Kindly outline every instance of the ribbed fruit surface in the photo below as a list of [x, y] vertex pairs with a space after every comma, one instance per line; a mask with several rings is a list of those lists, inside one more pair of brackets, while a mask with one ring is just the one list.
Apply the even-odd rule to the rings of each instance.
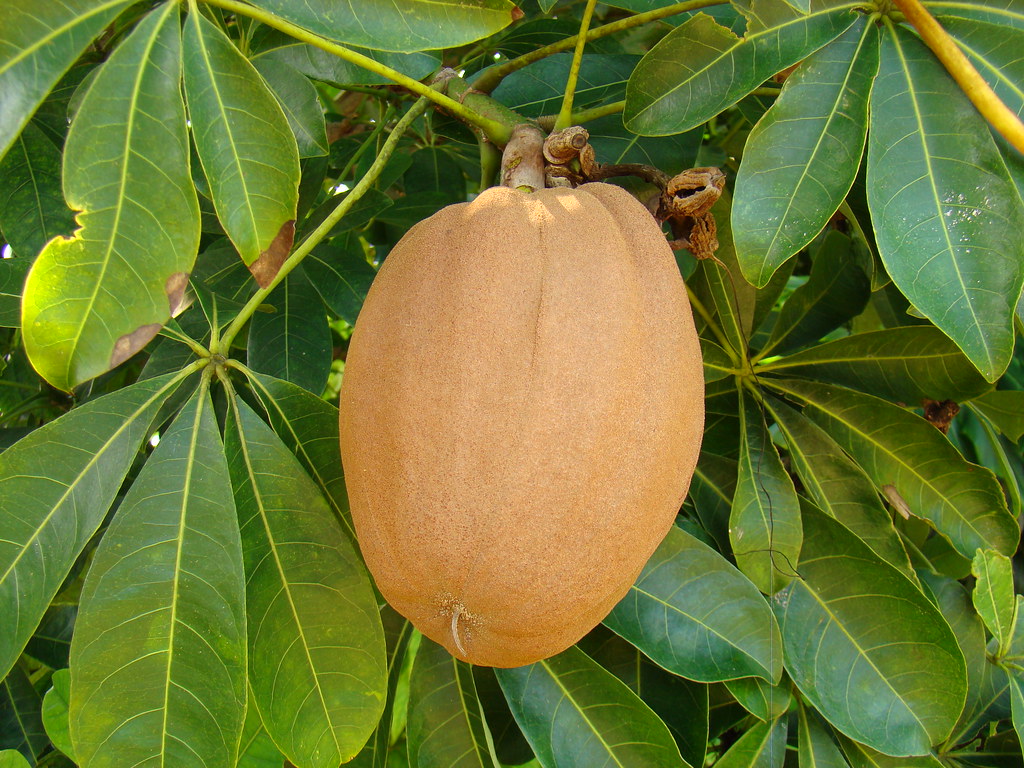
[[530, 194], [503, 187], [489, 189], [471, 203], [452, 205], [413, 227], [390, 252], [368, 294], [349, 346], [340, 404], [341, 449], [353, 520], [365, 560], [385, 598], [423, 633], [466, 661], [498, 667], [520, 666], [562, 651], [599, 623], [626, 592], [669, 529], [684, 498], [697, 459], [704, 419], [702, 363], [689, 303], [673, 254], [650, 214], [629, 193], [608, 184], [588, 184], [576, 189], [547, 189]]

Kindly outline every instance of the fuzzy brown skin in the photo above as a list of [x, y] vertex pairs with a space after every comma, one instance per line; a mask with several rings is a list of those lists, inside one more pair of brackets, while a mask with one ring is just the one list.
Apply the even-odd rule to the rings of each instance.
[[425, 634], [465, 661], [497, 667], [518, 667], [561, 652], [598, 624], [624, 595], [671, 526], [687, 490], [698, 455], [704, 416], [701, 353], [686, 293], [673, 254], [648, 211], [625, 191], [607, 184], [589, 184], [576, 189], [546, 189], [529, 194], [500, 186], [486, 191], [471, 203], [450, 206], [412, 228], [390, 253], [366, 299], [350, 344], [340, 402], [341, 448], [353, 519], [366, 562], [386, 600]]

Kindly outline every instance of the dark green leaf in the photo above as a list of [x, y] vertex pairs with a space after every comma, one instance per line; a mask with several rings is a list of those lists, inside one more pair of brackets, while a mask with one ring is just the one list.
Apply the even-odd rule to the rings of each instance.
[[783, 0], [752, 0], [743, 10], [748, 19], [746, 32], [742, 39], [703, 13], [697, 14], [668, 34], [638, 64], [627, 85], [624, 123], [629, 130], [642, 135], [664, 135], [682, 132], [699, 125], [733, 104], [774, 74], [801, 60], [848, 28], [856, 20], [850, 12], [852, 5], [822, 0], [814, 0], [805, 14]]
[[589, 140], [595, 151], [598, 161], [611, 164], [636, 163], [651, 165], [672, 175], [696, 164], [703, 133], [701, 128], [665, 137], [641, 137], [628, 131], [623, 124], [621, 115], [615, 114], [588, 121], [585, 126], [589, 134]]
[[988, 550], [978, 550], [972, 562], [972, 574], [976, 580], [972, 596], [974, 606], [985, 625], [992, 634], [1001, 656], [1009, 646], [1015, 623], [1016, 601], [1014, 595], [1013, 573], [1010, 559], [1004, 555]]
[[945, 768], [944, 764], [932, 754], [916, 757], [893, 757], [875, 750], [869, 747], [845, 737], [841, 734], [836, 735], [851, 768]]
[[5, 95], [3, 108], [0, 112], [0, 157], [2, 157], [61, 75], [71, 66], [86, 47], [121, 10], [130, 4], [131, 0], [40, 0], [29, 5], [18, 3], [4, 3], [0, 8], [0, 91]]
[[295, 138], [300, 158], [328, 155], [329, 150], [324, 115], [316, 89], [307, 77], [285, 63], [260, 59], [256, 59], [253, 64], [277, 98]]
[[806, 699], [843, 733], [883, 752], [899, 755], [922, 755], [949, 734], [962, 708], [966, 693], [965, 661], [952, 632], [935, 607], [908, 578], [878, 557], [842, 525], [809, 506], [804, 511], [804, 544], [799, 577], [777, 600], [788, 672]]
[[926, 0], [925, 4], [933, 14], [979, 20], [1024, 30], [1024, 9], [1020, 5], [1019, 0]]
[[180, 35], [177, 3], [167, 3], [149, 14], [102, 67], [83, 101], [67, 138], [62, 179], [68, 204], [77, 211], [80, 228], [72, 239], [53, 239], [37, 258], [27, 278], [22, 318], [26, 347], [35, 369], [54, 386], [67, 390], [123, 362], [149, 342], [179, 306], [198, 247], [199, 215], [196, 196], [189, 173], [188, 144], [179, 80]]
[[325, 310], [318, 294], [300, 268], [292, 271], [264, 301], [273, 311], [256, 313], [251, 319], [247, 348], [248, 364], [253, 370], [292, 382], [318, 395], [324, 391], [330, 370], [332, 353], [331, 334]]
[[245, 263], [261, 286], [268, 286], [291, 249], [295, 223], [300, 172], [296, 142], [282, 108], [257, 71], [220, 30], [199, 13], [190, 13], [186, 24], [184, 43], [184, 81], [195, 144], [219, 219]]
[[829, 231], [815, 251], [814, 260], [809, 279], [787, 299], [780, 312], [768, 341], [759, 356], [782, 353], [815, 342], [862, 312], [870, 297], [870, 280], [854, 257], [852, 239], [837, 231]]
[[275, 745], [264, 727], [250, 690], [244, 725], [239, 750], [237, 768], [282, 768], [285, 759]]
[[25, 654], [53, 669], [60, 669], [67, 666], [69, 657], [71, 639], [77, 613], [77, 596], [74, 601], [63, 600], [60, 594], [49, 607], [25, 648]]
[[1001, 433], [1005, 435], [1013, 442], [1018, 442], [1024, 433], [1024, 392], [1015, 390], [996, 390], [972, 399], [971, 404], [995, 425]]
[[256, 5], [300, 26], [334, 40], [349, 44], [387, 51], [410, 52], [459, 46], [488, 36], [502, 29], [513, 21], [514, 5], [508, 0], [463, 0], [456, 8], [428, 0], [398, 0], [392, 3], [368, 5], [339, 4], [329, 0], [307, 0], [300, 4], [284, 0], [257, 0]]
[[18, 751], [28, 759], [34, 762], [49, 745], [50, 741], [43, 727], [42, 714], [42, 701], [27, 673], [20, 665], [16, 665], [4, 679], [0, 681], [0, 749], [13, 749]]
[[317, 246], [303, 262], [303, 267], [323, 301], [332, 312], [353, 326], [377, 271], [368, 262], [358, 241], [349, 238], [344, 244], [338, 244], [337, 240]]
[[741, 447], [736, 490], [732, 503], [729, 527], [729, 537], [738, 568], [764, 593], [773, 594], [782, 588], [797, 574], [801, 545], [800, 507], [794, 486], [773, 444], [762, 413], [749, 393], [742, 393], [740, 404], [740, 429]]
[[[84, 546], [102, 522], [161, 404], [181, 384], [181, 376], [169, 375], [135, 384], [90, 402], [45, 425], [0, 454], [0, 615], [4, 616], [5, 630], [0, 636], [0, 673], [10, 670]], [[40, 468], [44, 466], [47, 476], [39, 476]]]
[[692, 680], [712, 682], [754, 675], [775, 681], [781, 673], [781, 647], [777, 626], [766, 603], [755, 587], [720, 554], [677, 527], [673, 527], [630, 590], [604, 621], [607, 626], [634, 644], [649, 657], [668, 670]]
[[703, 361], [704, 377], [706, 383], [720, 380], [733, 373], [736, 367], [723, 348], [714, 342], [702, 337], [700, 341]]
[[68, 669], [60, 669], [54, 673], [51, 679], [51, 689], [43, 696], [42, 719], [47, 734], [54, 746], [66, 755], [73, 758], [74, 752], [69, 731], [70, 674]]
[[845, 33], [803, 62], [786, 80], [781, 95], [749, 134], [737, 178], [732, 214], [737, 253], [745, 278], [758, 285], [764, 286], [778, 267], [809, 243], [835, 213], [851, 187], [858, 170], [866, 136], [868, 100], [872, 82], [878, 67], [878, 28], [863, 15]]
[[849, 768], [840, 751], [815, 712], [802, 704], [798, 707], [798, 721], [799, 725], [798, 740], [799, 768]]
[[738, 475], [738, 466], [735, 460], [702, 451], [694, 472], [689, 491], [689, 497], [693, 502], [698, 516], [703, 526], [718, 544], [721, 551], [725, 551], [728, 545], [728, 527], [732, 501], [735, 490], [735, 482]]
[[520, 668], [495, 670], [515, 717], [542, 765], [563, 768], [590, 768], [601, 765], [623, 768], [654, 768], [686, 766], [667, 727], [631, 690], [573, 646], [557, 656]]
[[928, 520], [965, 557], [972, 558], [977, 548], [993, 549], [1009, 555], [1016, 549], [1019, 533], [1016, 522], [1008, 510], [999, 484], [991, 470], [968, 463], [943, 434], [922, 418], [877, 398], [838, 387], [790, 380], [781, 389], [809, 403], [803, 412], [821, 426], [858, 462], [879, 489], [889, 486], [905, 503], [912, 514]]
[[772, 723], [758, 722], [742, 735], [715, 764], [716, 768], [782, 768], [786, 752], [787, 724], [786, 718], [780, 718]]
[[[359, 200], [355, 202], [344, 216], [330, 231], [325, 239], [332, 238], [349, 231], [360, 228], [393, 205], [393, 201], [384, 193], [375, 189], [370, 189]], [[303, 223], [303, 230], [308, 231], [317, 226], [333, 212], [342, 201], [341, 197], [331, 197], [318, 206]], [[319, 247], [324, 247], [322, 242]]]
[[233, 398], [226, 433], [226, 448], [241, 526], [246, 575], [246, 607], [248, 623], [249, 679], [261, 719], [279, 749], [294, 763], [311, 768], [332, 768], [358, 754], [381, 716], [386, 688], [384, 639], [378, 610], [365, 568], [316, 486], [277, 436], [238, 398]]
[[[1018, 116], [1024, 111], [1024, 63], [1018, 54], [1024, 42], [1024, 29], [1010, 29], [1004, 24], [947, 17], [942, 20], [943, 26], [954, 38], [999, 98]], [[1020, 16], [1024, 21], [1024, 12]]]
[[875, 487], [864, 473], [825, 431], [795, 410], [776, 400], [771, 400], [768, 405], [782, 434], [785, 438], [793, 468], [816, 506], [839, 521], [856, 535], [884, 560], [913, 578], [913, 571], [890, 514], [882, 505]]
[[[541, 59], [507, 76], [493, 92], [493, 96], [507, 106], [525, 116], [533, 118], [558, 113], [573, 57], [571, 53], [561, 53]], [[585, 54], [580, 65], [579, 80], [574, 97], [574, 109], [581, 109], [622, 99], [627, 81], [639, 60], [637, 56], [617, 54]], [[610, 162], [602, 157], [601, 162]]]
[[1018, 196], [984, 120], [924, 44], [906, 30], [888, 26], [884, 35], [879, 74], [871, 94], [872, 123], [868, 144], [868, 199], [880, 253], [889, 275], [913, 305], [955, 341], [989, 382], [995, 380], [1006, 368], [1013, 350], [1012, 315], [1024, 281], [1024, 253], [1018, 233], [1024, 229], [1024, 204]]
[[4, 186], [0, 193], [0, 231], [17, 256], [29, 261], [35, 258], [47, 241], [58, 235], [68, 235], [74, 230], [74, 216], [65, 202], [61, 184], [61, 149], [34, 123], [29, 123], [0, 163], [0, 178], [4, 178]]
[[423, 637], [416, 655], [410, 680], [409, 709], [406, 734], [409, 745], [409, 764], [413, 768], [497, 768], [497, 759], [492, 753], [489, 736], [474, 682], [472, 666], [453, 657], [441, 646]]
[[938, 329], [928, 325], [914, 325], [861, 333], [837, 339], [791, 355], [757, 370], [790, 373], [846, 386], [900, 403], [916, 405], [924, 399], [961, 401], [977, 397], [991, 388], [954, 343]]
[[0, 327], [10, 327], [15, 328], [20, 326], [21, 302], [22, 291], [25, 278], [32, 263], [30, 258], [16, 258], [0, 259]]
[[748, 677], [724, 682], [725, 686], [737, 701], [749, 712], [763, 722], [771, 722], [782, 716], [789, 709], [792, 699], [789, 689], [781, 686], [772, 685], [763, 679], [752, 677]]
[[[336, 86], [392, 84], [391, 80], [370, 70], [348, 62], [311, 45], [298, 43], [293, 38], [286, 38], [285, 44], [259, 56], [254, 62], [265, 59], [285, 63], [310, 78]], [[440, 67], [440, 58], [436, 50], [406, 54], [385, 52], [352, 47], [353, 50], [416, 80], [422, 80]]]
[[71, 733], [77, 759], [86, 764], [140, 764], [151, 761], [176, 766], [233, 766], [246, 707], [244, 589], [241, 546], [234, 506], [224, 496], [230, 482], [212, 403], [205, 386], [193, 397], [165, 433], [129, 491], [100, 543], [85, 581], [71, 652]]

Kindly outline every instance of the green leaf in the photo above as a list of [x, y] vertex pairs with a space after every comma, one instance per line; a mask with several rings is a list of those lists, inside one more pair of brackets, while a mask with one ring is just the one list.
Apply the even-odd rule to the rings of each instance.
[[982, 76], [989, 84], [1001, 100], [1018, 116], [1024, 111], [1024, 64], [1017, 53], [1024, 44], [1024, 29], [1008, 29], [1007, 25], [947, 17], [942, 20], [943, 27], [954, 38]]
[[247, 708], [239, 748], [237, 768], [283, 768], [285, 759], [275, 745], [264, 727], [250, 689]]
[[151, 762], [180, 766], [234, 766], [246, 707], [244, 588], [241, 545], [234, 507], [224, 493], [230, 482], [212, 401], [203, 386], [166, 431], [117, 511], [98, 548], [85, 581], [71, 652], [70, 723], [76, 758], [88, 765], [131, 765]]
[[[0, 455], [0, 611], [6, 630], [0, 634], [0, 672], [5, 674], [15, 662], [76, 559], [104, 518], [161, 404], [177, 389], [183, 377], [173, 374], [140, 382], [89, 402], [39, 428]], [[43, 467], [47, 476], [38, 475]]]
[[315, 86], [305, 76], [285, 63], [256, 58], [252, 63], [277, 98], [295, 138], [300, 158], [328, 155], [329, 149], [324, 114]]
[[0, 768], [33, 768], [21, 753], [16, 750], [10, 749], [0, 750]]
[[728, 532], [729, 518], [738, 470], [737, 462], [731, 459], [702, 451], [692, 479], [689, 494], [701, 523], [718, 545], [719, 550], [725, 551], [728, 545]]
[[771, 400], [768, 406], [786, 442], [793, 467], [805, 490], [820, 509], [841, 523], [857, 536], [885, 561], [915, 579], [908, 557], [890, 515], [883, 506], [873, 485], [864, 473], [825, 431], [797, 411], [777, 400]]
[[772, 594], [783, 588], [797, 573], [801, 546], [800, 508], [795, 489], [772, 442], [762, 413], [749, 393], [742, 393], [740, 405], [740, 433], [741, 443], [738, 478], [730, 515], [729, 534], [732, 550], [739, 568], [763, 593]]
[[416, 654], [410, 681], [409, 710], [406, 733], [409, 746], [409, 765], [413, 768], [472, 768], [498, 768], [474, 682], [472, 666], [453, 657], [441, 646], [424, 637]]
[[965, 557], [972, 558], [976, 549], [993, 549], [1008, 555], [1016, 550], [1019, 534], [1016, 522], [1008, 510], [999, 484], [991, 471], [967, 462], [943, 434], [922, 418], [877, 398], [838, 387], [794, 380], [782, 383], [772, 380], [772, 385], [809, 403], [803, 412], [817, 423], [856, 460], [879, 489], [889, 485], [905, 501], [911, 513], [927, 520]]
[[918, 757], [893, 757], [870, 748], [845, 737], [841, 734], [837, 734], [837, 738], [848, 761], [851, 768], [946, 768], [944, 763], [931, 754]]
[[[297, 43], [293, 38], [287, 37], [283, 45], [260, 55], [254, 62], [266, 59], [285, 63], [308, 77], [335, 86], [392, 84], [391, 80], [377, 73], [343, 60], [334, 55], [308, 44]], [[441, 66], [440, 54], [436, 51], [417, 52], [408, 54], [387, 52], [351, 47], [355, 52], [360, 53], [388, 67], [417, 80], [423, 80]]]
[[41, 712], [42, 700], [25, 670], [17, 664], [4, 679], [0, 680], [0, 748], [17, 750], [34, 763], [48, 746], [50, 742], [43, 725]]
[[801, 703], [798, 709], [798, 744], [799, 768], [849, 768], [839, 749], [832, 740], [816, 713]]
[[20, 326], [21, 303], [22, 291], [25, 278], [32, 263], [31, 259], [14, 257], [6, 259], [0, 259], [0, 327], [8, 327], [15, 328]]
[[771, 722], [782, 716], [789, 708], [792, 701], [791, 691], [787, 687], [773, 685], [760, 678], [748, 677], [724, 682], [725, 686], [733, 697], [749, 712], [763, 722]]
[[60, 238], [50, 241], [33, 266], [26, 281], [22, 320], [26, 348], [36, 370], [54, 386], [67, 390], [120, 364], [148, 343], [180, 305], [199, 242], [199, 210], [189, 171], [189, 151], [179, 81], [180, 34], [177, 3], [167, 2], [144, 19], [104, 65], [85, 96], [68, 135], [64, 158], [64, 192], [80, 226], [72, 239]]
[[658, 664], [672, 672], [692, 680], [713, 682], [757, 675], [771, 681], [778, 680], [782, 668], [781, 645], [776, 623], [767, 604], [754, 585], [717, 552], [677, 527], [673, 527], [626, 595], [604, 621], [605, 625], [632, 643]]
[[702, 353], [705, 384], [720, 380], [732, 374], [736, 367], [723, 348], [714, 342], [702, 337], [700, 341]]
[[634, 70], [627, 86], [623, 122], [630, 131], [643, 135], [664, 135], [682, 132], [703, 123], [738, 101], [774, 74], [801, 60], [840, 34], [853, 23], [852, 4], [821, 0], [812, 0], [809, 12], [804, 13], [782, 0], [751, 0], [740, 9], [749, 17], [745, 35], [741, 38], [704, 13], [697, 14], [672, 31], [648, 52]]
[[350, 239], [340, 246], [337, 240], [317, 246], [303, 262], [303, 268], [308, 274], [313, 285], [332, 312], [353, 326], [377, 271], [367, 261], [357, 240]]
[[716, 768], [782, 768], [786, 750], [786, 742], [788, 726], [786, 718], [780, 718], [771, 723], [758, 722], [743, 734], [721, 757], [715, 764]]
[[194, 141], [221, 225], [262, 288], [269, 284], [290, 252], [294, 234], [300, 172], [296, 142], [285, 115], [274, 96], [256, 70], [223, 33], [199, 13], [189, 13], [184, 36], [184, 80]]
[[[572, 53], [561, 53], [538, 60], [504, 78], [492, 94], [498, 101], [526, 117], [534, 118], [558, 112], [569, 74], [573, 58]], [[623, 99], [626, 83], [639, 60], [636, 55], [616, 54], [587, 54], [581, 59], [577, 87], [574, 93], [574, 109], [583, 109]], [[605, 157], [600, 157], [601, 162], [609, 162]]]
[[249, 631], [249, 678], [258, 712], [275, 743], [291, 762], [311, 768], [332, 768], [358, 754], [373, 730], [383, 710], [386, 679], [383, 632], [374, 596], [364, 566], [314, 483], [273, 432], [239, 398], [232, 398], [226, 435], [226, 448], [241, 526], [246, 576], [246, 607]]
[[654, 166], [671, 175], [696, 165], [704, 130], [699, 128], [679, 134], [663, 137], [642, 137], [632, 133], [625, 128], [620, 114], [614, 114], [588, 121], [585, 126], [589, 134], [589, 141], [600, 161], [611, 164], [636, 163]]
[[836, 339], [759, 367], [756, 372], [782, 372], [838, 384], [904, 404], [918, 404], [924, 399], [961, 401], [974, 398], [991, 389], [990, 385], [978, 372], [957, 346], [942, 332], [930, 325], [914, 325], [860, 333]]
[[853, 243], [849, 237], [837, 231], [829, 231], [815, 251], [809, 279], [791, 294], [780, 311], [769, 340], [759, 353], [759, 358], [771, 353], [779, 354], [815, 342], [861, 313], [870, 299], [870, 279], [854, 258]]
[[285, 0], [258, 0], [255, 5], [296, 24], [333, 40], [383, 51], [408, 52], [455, 47], [481, 39], [501, 30], [515, 19], [516, 7], [508, 0], [462, 0], [458, 3], [439, 3], [432, 0], [398, 0], [394, 3], [366, 5], [340, 4], [330, 0], [307, 0], [300, 4]]
[[4, 155], [37, 108], [63, 73], [73, 64], [85, 48], [132, 0], [41, 0], [30, 5], [5, 3], [0, 8], [0, 93], [4, 94], [3, 108], [0, 112], [0, 158]]
[[0, 193], [0, 230], [15, 254], [29, 261], [35, 258], [47, 241], [58, 235], [68, 235], [74, 228], [74, 218], [64, 199], [61, 183], [61, 149], [34, 123], [29, 123], [0, 163], [0, 177], [6, 181]]
[[866, 137], [869, 93], [878, 65], [878, 34], [876, 25], [862, 15], [841, 36], [804, 61], [786, 80], [781, 95], [749, 134], [737, 178], [732, 213], [738, 259], [747, 280], [759, 286], [765, 285], [779, 266], [813, 240], [836, 211], [850, 189], [858, 171]]
[[800, 575], [776, 601], [789, 673], [805, 698], [841, 732], [878, 750], [892, 755], [922, 755], [948, 735], [962, 709], [966, 693], [965, 660], [948, 625], [934, 606], [907, 577], [881, 559], [847, 529], [823, 513], [808, 507], [804, 511], [804, 540]]
[[924, 44], [906, 30], [889, 26], [883, 39], [880, 70], [871, 95], [872, 124], [868, 144], [868, 199], [880, 254], [890, 276], [914, 307], [953, 339], [989, 382], [996, 380], [1007, 367], [1013, 348], [1012, 315], [1024, 281], [1024, 252], [1017, 234], [1024, 229], [1024, 208], [984, 120]]
[[1016, 621], [1016, 602], [1014, 596], [1014, 583], [1012, 565], [1009, 557], [990, 550], [979, 550], [973, 559], [971, 571], [976, 580], [972, 596], [973, 605], [991, 633], [999, 649], [998, 656], [1002, 656], [1009, 647]]
[[1024, 392], [1015, 390], [995, 390], [982, 395], [971, 400], [971, 404], [987, 418], [1000, 432], [1008, 437], [1012, 442], [1018, 442], [1024, 434]]
[[1018, 0], [927, 0], [925, 4], [932, 14], [979, 20], [1018, 29], [1024, 29], [1024, 9], [1020, 5]]
[[252, 369], [296, 384], [318, 395], [324, 391], [330, 371], [332, 354], [331, 334], [325, 309], [318, 294], [301, 269], [296, 269], [266, 298], [265, 303], [272, 311], [255, 313], [250, 322], [247, 350], [247, 363]]
[[574, 646], [558, 655], [520, 668], [495, 670], [514, 716], [542, 765], [563, 768], [610, 766], [618, 768], [676, 768], [686, 765], [667, 727], [632, 691]]
[[42, 720], [47, 734], [54, 746], [69, 757], [74, 758], [74, 752], [69, 730], [70, 671], [66, 669], [60, 669], [53, 674], [51, 680], [51, 689], [44, 695], [42, 709]]

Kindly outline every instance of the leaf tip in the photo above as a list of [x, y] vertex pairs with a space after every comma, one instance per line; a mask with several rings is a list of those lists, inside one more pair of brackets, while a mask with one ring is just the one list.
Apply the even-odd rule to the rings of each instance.
[[249, 267], [250, 271], [261, 288], [266, 288], [272, 281], [289, 255], [294, 238], [295, 226], [295, 220], [290, 220], [284, 223], [270, 245]]

